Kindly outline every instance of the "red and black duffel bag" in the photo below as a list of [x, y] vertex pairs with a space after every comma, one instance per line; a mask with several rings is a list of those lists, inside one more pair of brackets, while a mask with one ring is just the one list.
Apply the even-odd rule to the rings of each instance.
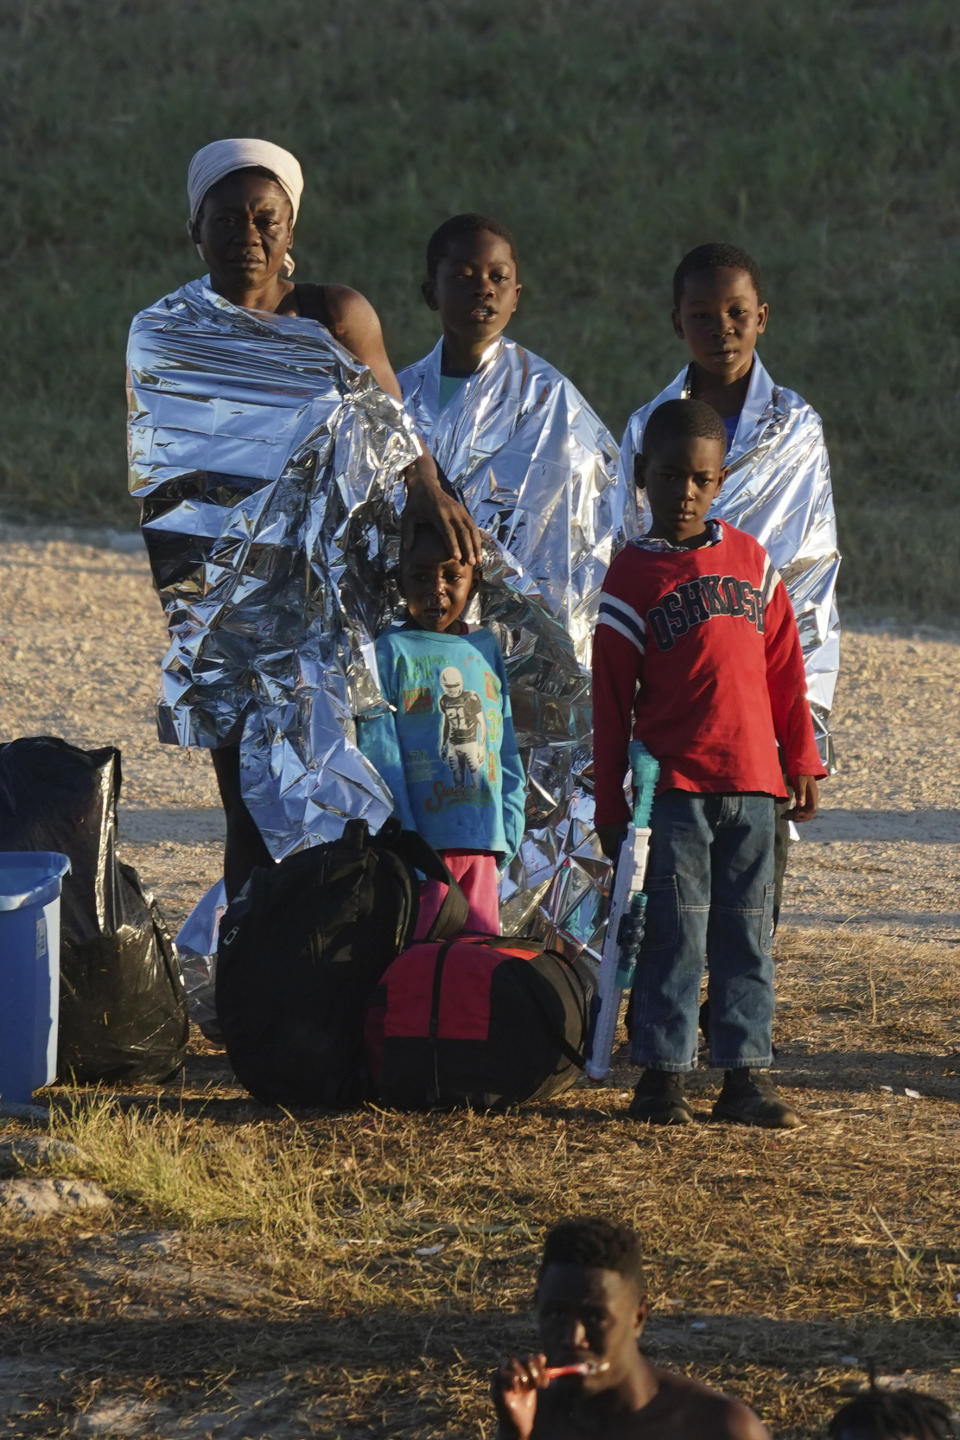
[[382, 1103], [402, 1109], [447, 1108], [466, 1105], [485, 1110], [555, 1096], [572, 1085], [584, 1064], [594, 983], [592, 967], [586, 959], [570, 962], [535, 939], [461, 935], [445, 943], [420, 942], [400, 954], [384, 972], [368, 1007], [365, 1027], [368, 1057], [375, 1093]]

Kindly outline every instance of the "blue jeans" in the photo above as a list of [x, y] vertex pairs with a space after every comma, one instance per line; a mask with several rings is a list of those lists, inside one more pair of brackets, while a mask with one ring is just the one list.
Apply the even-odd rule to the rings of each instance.
[[696, 1068], [700, 987], [705, 957], [708, 970], [711, 1064], [720, 1068], [763, 1068], [771, 1065], [774, 1000], [771, 951], [774, 886], [774, 798], [752, 794], [696, 794], [674, 789], [657, 796], [653, 804], [650, 849], [645, 888], [647, 894], [646, 925], [634, 983], [633, 1060], [646, 1067], [681, 1073]]

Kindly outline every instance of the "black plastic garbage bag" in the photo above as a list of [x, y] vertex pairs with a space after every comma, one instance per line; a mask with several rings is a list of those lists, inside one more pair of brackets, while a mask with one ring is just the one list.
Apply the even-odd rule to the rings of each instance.
[[114, 746], [85, 751], [55, 737], [21, 738], [0, 746], [0, 851], [59, 851], [71, 858], [71, 873], [63, 879], [61, 902], [61, 971], [58, 1076], [81, 1082], [161, 1081], [175, 1075], [184, 1062], [188, 1025], [184, 987], [174, 948], [158, 907], [141, 886], [137, 872], [117, 858], [116, 808], [121, 786], [120, 752]]

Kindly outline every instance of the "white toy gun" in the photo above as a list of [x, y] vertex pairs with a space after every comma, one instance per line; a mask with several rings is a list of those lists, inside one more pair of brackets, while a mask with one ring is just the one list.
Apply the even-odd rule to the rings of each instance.
[[632, 740], [629, 747], [629, 757], [634, 796], [633, 815], [616, 862], [606, 933], [602, 953], [598, 989], [599, 1006], [596, 1017], [591, 1054], [586, 1066], [586, 1074], [593, 1082], [602, 1082], [608, 1075], [622, 992], [631, 989], [644, 929], [646, 898], [643, 889], [650, 835], [649, 822], [659, 765], [639, 740]]

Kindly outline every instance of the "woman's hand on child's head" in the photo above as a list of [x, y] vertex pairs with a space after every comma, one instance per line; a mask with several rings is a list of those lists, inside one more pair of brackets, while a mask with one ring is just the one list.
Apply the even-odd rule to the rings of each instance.
[[787, 818], [799, 822], [803, 822], [812, 819], [816, 815], [818, 806], [818, 787], [816, 778], [808, 775], [799, 775], [790, 779], [790, 784], [794, 794], [794, 804], [787, 814]]
[[465, 564], [472, 565], [478, 563], [481, 557], [481, 538], [479, 530], [470, 514], [453, 496], [444, 490], [431, 457], [425, 455], [406, 471], [407, 497], [402, 516], [402, 539], [405, 550], [411, 547], [417, 524], [427, 524], [436, 529], [449, 547], [449, 552]]
[[621, 846], [626, 836], [627, 826], [625, 822], [614, 824], [596, 825], [596, 831], [604, 855], [612, 861], [616, 862]]

